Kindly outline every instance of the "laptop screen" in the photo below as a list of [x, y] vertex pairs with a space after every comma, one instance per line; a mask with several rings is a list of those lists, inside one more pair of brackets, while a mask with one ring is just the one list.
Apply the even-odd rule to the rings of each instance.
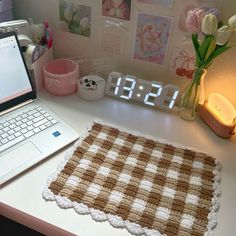
[[14, 32], [0, 35], [0, 111], [10, 107], [26, 100], [34, 97], [28, 96], [34, 94], [31, 82], [29, 78], [29, 74], [26, 67], [16, 34]]

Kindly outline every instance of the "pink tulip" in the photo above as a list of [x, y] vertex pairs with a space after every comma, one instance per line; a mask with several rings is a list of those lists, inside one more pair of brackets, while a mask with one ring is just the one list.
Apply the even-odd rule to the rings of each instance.
[[201, 27], [202, 21], [205, 15], [205, 11], [202, 9], [196, 8], [192, 10], [191, 10], [187, 13], [186, 22], [186, 26], [189, 32], [194, 33], [200, 33], [201, 31]]

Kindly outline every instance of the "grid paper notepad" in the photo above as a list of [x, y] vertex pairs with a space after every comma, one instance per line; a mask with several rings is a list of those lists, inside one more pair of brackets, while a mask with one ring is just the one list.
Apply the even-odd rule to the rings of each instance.
[[95, 121], [88, 128], [86, 134], [79, 139], [58, 169], [48, 180], [48, 184], [43, 193], [43, 197], [47, 200], [56, 200], [59, 206], [66, 208], [73, 207], [79, 214], [91, 214], [94, 220], [99, 221], [107, 220], [115, 227], [126, 227], [129, 232], [136, 235], [158, 236], [163, 235], [174, 236], [178, 235], [185, 236], [201, 236], [211, 234], [216, 224], [216, 212], [219, 205], [220, 185], [219, 166], [215, 159], [210, 155], [177, 145], [171, 144], [161, 140], [131, 132], [121, 128]]

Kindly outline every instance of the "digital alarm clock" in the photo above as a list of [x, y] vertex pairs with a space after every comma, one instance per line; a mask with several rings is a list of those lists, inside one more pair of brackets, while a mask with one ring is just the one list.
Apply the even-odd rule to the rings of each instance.
[[156, 81], [149, 81], [141, 79], [131, 75], [124, 75], [119, 72], [111, 72], [108, 77], [107, 84], [106, 83], [105, 94], [127, 100], [134, 100], [142, 103], [145, 105], [160, 108], [158, 109], [177, 111], [177, 107], [175, 105], [176, 100], [179, 94], [179, 87], [170, 84], [164, 85], [160, 82]]

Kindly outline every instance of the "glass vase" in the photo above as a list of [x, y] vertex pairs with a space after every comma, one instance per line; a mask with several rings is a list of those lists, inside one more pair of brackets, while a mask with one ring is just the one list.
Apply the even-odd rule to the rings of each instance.
[[195, 68], [194, 70], [193, 77], [191, 81], [185, 89], [182, 95], [179, 107], [179, 116], [184, 119], [187, 120], [194, 120], [196, 116], [199, 102], [204, 103], [204, 96], [203, 81], [207, 71], [203, 68]]

